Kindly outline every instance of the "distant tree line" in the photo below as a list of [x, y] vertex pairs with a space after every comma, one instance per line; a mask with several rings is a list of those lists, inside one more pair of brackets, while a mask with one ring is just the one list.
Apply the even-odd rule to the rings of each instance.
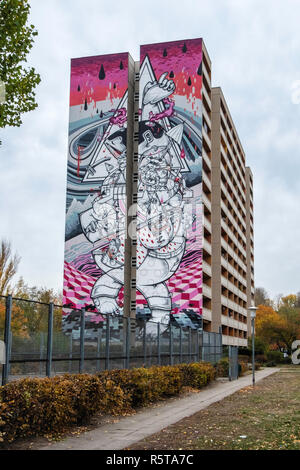
[[[18, 300], [13, 302], [12, 311], [12, 322], [11, 320], [12, 331], [15, 336], [27, 337], [31, 334], [39, 332], [47, 331], [48, 325], [48, 309], [47, 305], [42, 305], [52, 302], [60, 306], [62, 302], [62, 295], [47, 287], [29, 286], [22, 277], [13, 285], [13, 279], [16, 275], [21, 258], [17, 253], [13, 253], [11, 243], [5, 239], [0, 242], [0, 295], [4, 296], [11, 294], [15, 298], [24, 300]], [[4, 330], [5, 316], [5, 299], [0, 297], [0, 332]], [[61, 309], [54, 309], [54, 330], [60, 329], [62, 314]], [[26, 302], [29, 300], [33, 302]]]
[[258, 308], [255, 325], [256, 329], [256, 338], [261, 343], [261, 347], [266, 351], [271, 350], [285, 351], [290, 355], [292, 343], [297, 339], [300, 339], [300, 291], [296, 294], [290, 294], [286, 296], [278, 295], [274, 300], [270, 299], [265, 289], [259, 286], [255, 291], [255, 304]]

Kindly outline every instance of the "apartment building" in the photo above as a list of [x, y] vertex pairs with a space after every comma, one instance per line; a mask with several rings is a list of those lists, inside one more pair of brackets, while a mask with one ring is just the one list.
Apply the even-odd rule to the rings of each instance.
[[[141, 46], [140, 61], [134, 62], [129, 53], [74, 59], [71, 68], [70, 140], [68, 170], [65, 274], [64, 302], [77, 307], [85, 304], [94, 305], [97, 312], [151, 319], [158, 322], [171, 318], [184, 325], [191, 322], [207, 331], [222, 332], [224, 345], [246, 346], [250, 326], [247, 310], [254, 295], [253, 210], [253, 178], [221, 88], [211, 86], [212, 65], [202, 38]], [[129, 227], [137, 229], [126, 236]]]
[[212, 126], [211, 130], [212, 148], [212, 258], [212, 268], [211, 327], [214, 331], [221, 326], [223, 337], [223, 344], [247, 346], [247, 333], [250, 329], [250, 322], [247, 308], [254, 298], [254, 264], [253, 241], [253, 182], [250, 168], [246, 166], [245, 155], [221, 88], [217, 87], [211, 89], [212, 107]]

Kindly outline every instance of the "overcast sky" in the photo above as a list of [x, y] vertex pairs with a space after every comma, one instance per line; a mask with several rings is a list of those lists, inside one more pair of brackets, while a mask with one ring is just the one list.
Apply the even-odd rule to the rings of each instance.
[[38, 109], [24, 116], [22, 127], [1, 130], [0, 165], [0, 237], [9, 239], [22, 258], [18, 272], [31, 285], [46, 286], [58, 289], [62, 287], [65, 213], [70, 58], [129, 51], [135, 60], [139, 59], [139, 44], [203, 37], [212, 62], [212, 85], [222, 87], [254, 177], [255, 231], [255, 284], [266, 288], [270, 295], [294, 293], [300, 290], [300, 160], [299, 156], [300, 146], [300, 39], [300, 0], [294, 0], [153, 0], [149, 1], [63, 0], [31, 0], [31, 20], [39, 32], [28, 62], [35, 66], [42, 79], [37, 92]]

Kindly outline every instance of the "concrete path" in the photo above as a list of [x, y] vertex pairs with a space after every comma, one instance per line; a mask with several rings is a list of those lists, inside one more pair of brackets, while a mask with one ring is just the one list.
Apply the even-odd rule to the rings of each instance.
[[[248, 375], [232, 382], [226, 381], [216, 381], [199, 392], [187, 397], [175, 399], [159, 407], [154, 407], [139, 411], [134, 415], [127, 417], [123, 417], [116, 423], [104, 425], [91, 431], [88, 431], [76, 437], [71, 437], [59, 442], [53, 443], [38, 449], [41, 450], [120, 450], [126, 448], [142, 439], [159, 431], [166, 427], [179, 421], [184, 418], [192, 415], [213, 403], [219, 401], [241, 389], [252, 384], [252, 375]], [[256, 372], [256, 382], [280, 370], [279, 368], [268, 368]]]

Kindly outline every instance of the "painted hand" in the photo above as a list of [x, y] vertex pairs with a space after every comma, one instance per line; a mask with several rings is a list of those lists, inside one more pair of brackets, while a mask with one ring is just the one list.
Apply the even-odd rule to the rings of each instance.
[[154, 104], [166, 98], [172, 94], [175, 90], [175, 85], [173, 81], [166, 78], [169, 72], [165, 72], [159, 78], [158, 82], [150, 82], [146, 85], [144, 90], [143, 105]]

